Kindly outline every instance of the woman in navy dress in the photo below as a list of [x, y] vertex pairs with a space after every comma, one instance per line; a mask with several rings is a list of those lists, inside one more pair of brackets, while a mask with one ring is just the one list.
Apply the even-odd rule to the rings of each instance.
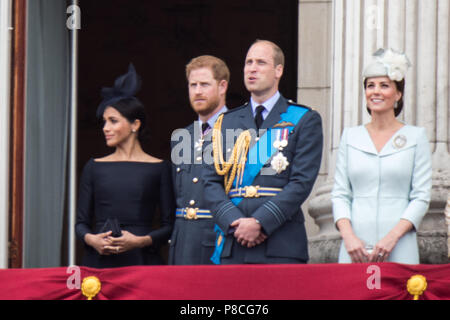
[[[170, 163], [148, 155], [142, 150], [140, 140], [145, 124], [145, 114], [143, 105], [134, 95], [139, 90], [140, 80], [131, 64], [128, 73], [116, 79], [114, 88], [105, 88], [101, 91], [104, 98], [97, 111], [97, 117], [102, 118], [104, 122], [103, 129], [107, 145], [116, 149], [112, 154], [102, 158], [90, 159], [85, 166], [81, 177], [77, 213], [76, 234], [86, 245], [82, 264], [89, 267], [100, 268], [120, 267], [135, 265], [155, 265], [165, 263], [159, 254], [160, 245], [166, 243], [172, 231], [175, 210], [170, 167]], [[153, 227], [156, 212], [159, 207], [160, 216], [158, 229]]]

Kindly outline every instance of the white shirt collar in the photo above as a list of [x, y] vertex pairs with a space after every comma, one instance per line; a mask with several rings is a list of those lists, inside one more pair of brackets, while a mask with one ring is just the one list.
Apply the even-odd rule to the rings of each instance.
[[265, 109], [262, 114], [264, 120], [270, 112], [272, 110], [276, 103], [279, 99], [281, 95], [280, 94], [278, 90], [273, 96], [264, 102], [260, 104], [258, 104], [252, 97], [251, 100], [251, 104], [254, 117], [256, 114], [256, 107], [260, 105], [262, 105], [266, 108]]
[[[221, 114], [226, 112], [227, 110], [228, 112], [228, 109], [225, 104], [222, 108], [211, 117], [207, 120], [208, 125], [209, 123], [210, 128], [213, 128], [215, 123], [217, 119]], [[198, 122], [198, 124], [200, 128], [200, 131], [203, 123], [199, 117]]]

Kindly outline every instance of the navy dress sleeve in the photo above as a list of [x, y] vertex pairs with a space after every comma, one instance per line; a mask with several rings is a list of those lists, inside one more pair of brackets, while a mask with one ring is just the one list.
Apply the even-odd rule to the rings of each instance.
[[170, 237], [173, 228], [175, 212], [175, 200], [173, 190], [172, 178], [171, 169], [171, 163], [168, 161], [164, 161], [161, 176], [159, 188], [159, 200], [160, 222], [160, 226], [158, 229], [154, 230], [149, 233], [153, 241], [153, 245], [158, 246], [166, 243]]
[[76, 232], [77, 237], [84, 242], [84, 238], [87, 233], [92, 233], [91, 225], [94, 212], [94, 201], [93, 182], [92, 173], [93, 159], [90, 159], [85, 166], [82, 172], [80, 181], [78, 201], [77, 205]]

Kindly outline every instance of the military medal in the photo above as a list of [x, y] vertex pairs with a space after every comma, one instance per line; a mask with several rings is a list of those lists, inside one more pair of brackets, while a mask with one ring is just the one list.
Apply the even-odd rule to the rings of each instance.
[[195, 143], [194, 147], [198, 150], [196, 151], [201, 151], [204, 143], [205, 141], [205, 137], [209, 132], [212, 129], [208, 126], [206, 130], [203, 131], [203, 128], [202, 131], [201, 136], [199, 140], [196, 142]]
[[281, 151], [284, 148], [288, 145], [288, 137], [289, 131], [287, 128], [283, 128], [285, 129], [277, 130], [277, 137], [273, 144], [274, 148], [275, 148]]
[[396, 149], [400, 149], [404, 147], [405, 146], [407, 142], [407, 138], [403, 135], [399, 135], [395, 137], [393, 141], [393, 145]]
[[198, 150], [196, 151], [201, 151], [205, 140], [204, 141], [203, 135], [197, 142], [196, 141], [194, 147]]
[[286, 157], [280, 152], [272, 159], [271, 164], [272, 169], [275, 170], [278, 174], [286, 170], [289, 164]]
[[279, 149], [281, 146], [281, 141], [277, 140], [273, 143], [273, 145], [275, 149]]
[[288, 167], [289, 163], [286, 157], [283, 155], [282, 151], [288, 144], [288, 140], [289, 130], [288, 128], [284, 128], [276, 131], [276, 139], [273, 144], [274, 148], [278, 149], [279, 151], [277, 155], [272, 158], [271, 165], [272, 169], [276, 171], [278, 174], [284, 171]]

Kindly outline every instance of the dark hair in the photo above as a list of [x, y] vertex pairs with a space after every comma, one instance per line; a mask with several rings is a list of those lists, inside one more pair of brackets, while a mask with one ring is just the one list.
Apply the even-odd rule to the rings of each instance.
[[[394, 110], [395, 117], [397, 117], [401, 112], [403, 108], [404, 102], [403, 104], [404, 91], [405, 85], [405, 81], [404, 79], [400, 81], [393, 81], [395, 84], [397, 90], [401, 93], [401, 97], [399, 101], [397, 102], [397, 106]], [[368, 78], [364, 80], [364, 87], [366, 90], [367, 85]], [[371, 115], [371, 110], [367, 107], [366, 107], [369, 114]]]
[[144, 106], [139, 99], [135, 98], [126, 98], [128, 99], [123, 99], [111, 104], [111, 107], [115, 108], [117, 111], [131, 123], [132, 123], [136, 120], [140, 120], [141, 123], [138, 134], [138, 138], [141, 143], [145, 140], [146, 136], [146, 117], [145, 110]]

